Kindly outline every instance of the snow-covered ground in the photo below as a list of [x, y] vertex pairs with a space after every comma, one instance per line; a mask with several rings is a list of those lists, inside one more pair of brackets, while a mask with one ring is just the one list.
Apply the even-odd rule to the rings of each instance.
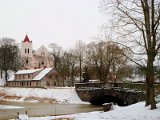
[[20, 109], [25, 107], [16, 106], [4, 105], [0, 105], [0, 109]]
[[[83, 103], [83, 104], [87, 102], [83, 102], [78, 96], [74, 88], [68, 87], [64, 87], [58, 88], [58, 87], [53, 89], [49, 88], [51, 89], [35, 88], [14, 88], [4, 87], [0, 87], [0, 94], [7, 96], [16, 96], [20, 98], [18, 100], [17, 98], [12, 100], [13, 101], [23, 102], [25, 99], [26, 98], [30, 97], [31, 98], [39, 98], [52, 99], [56, 99], [57, 102], [62, 103], [73, 103], [78, 104]], [[3, 95], [0, 99], [3, 100], [7, 100]]]
[[[5, 79], [5, 74], [3, 70], [2, 78], [0, 78], [0, 86], [4, 86], [5, 82], [6, 84]], [[9, 78], [13, 77], [13, 76], [15, 72], [10, 70], [8, 70], [8, 76]], [[1, 75], [1, 74], [0, 73], [0, 75]]]
[[[53, 120], [53, 119], [62, 117], [63, 118], [69, 118], [72, 120], [160, 120], [160, 103], [157, 104], [157, 109], [153, 110], [150, 110], [150, 107], [145, 107], [145, 102], [141, 102], [125, 107], [114, 106], [114, 109], [108, 112], [98, 111], [87, 113], [81, 113], [69, 115], [60, 116], [56, 116], [36, 117], [29, 117], [29, 119], [27, 120]], [[59, 88], [49, 89], [31, 88], [11, 88], [5, 87], [7, 88], [1, 87], [0, 88], [0, 94], [4, 94], [12, 96], [18, 96], [22, 98], [18, 100], [22, 102], [25, 97], [33, 96], [43, 98], [53, 98], [60, 102], [75, 103], [85, 103], [80, 100], [75, 91], [74, 88]], [[7, 109], [7, 106], [0, 106], [0, 108], [4, 107], [4, 109]], [[13, 108], [16, 106], [9, 106], [9, 108]]]
[[126, 107], [122, 107], [114, 106], [114, 109], [108, 112], [98, 111], [87, 113], [82, 113], [70, 115], [60, 116], [53, 116], [41, 117], [29, 118], [29, 120], [52, 120], [56, 118], [70, 118], [72, 120], [160, 120], [160, 104], [157, 104], [157, 106], [158, 108], [154, 110], [150, 110], [149, 107], [143, 107], [145, 106], [145, 102], [140, 102]]
[[0, 86], [4, 86], [5, 82], [5, 80], [4, 79], [0, 79]]

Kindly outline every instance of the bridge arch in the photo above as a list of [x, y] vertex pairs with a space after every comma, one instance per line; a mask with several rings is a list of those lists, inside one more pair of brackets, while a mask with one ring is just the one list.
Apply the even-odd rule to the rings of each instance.
[[106, 95], [102, 96], [96, 99], [93, 99], [89, 102], [96, 105], [101, 105], [105, 103], [109, 103], [112, 102], [120, 106], [127, 106], [128, 105], [127, 102], [113, 96], [109, 95]]
[[106, 87], [104, 83], [80, 83], [75, 85], [75, 89], [78, 95], [81, 99], [81, 100], [89, 102], [93, 104], [102, 105], [103, 103], [107, 103], [111, 102], [116, 103], [121, 106], [129, 105], [137, 102], [145, 100], [146, 93], [143, 91], [126, 88], [120, 87], [119, 88], [115, 87]]

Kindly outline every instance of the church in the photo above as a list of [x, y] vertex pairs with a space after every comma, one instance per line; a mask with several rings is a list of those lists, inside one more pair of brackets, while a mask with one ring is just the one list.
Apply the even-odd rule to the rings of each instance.
[[43, 44], [38, 50], [34, 51], [33, 50], [32, 46], [32, 42], [27, 35], [26, 35], [24, 39], [23, 41], [22, 39], [20, 54], [21, 52], [21, 59], [22, 69], [34, 69], [41, 68], [54, 67], [54, 62], [53, 62], [54, 60], [49, 53], [49, 52], [45, 46], [44, 48]]
[[51, 56], [48, 50], [42, 45], [38, 50], [34, 51], [33, 52], [32, 46], [32, 42], [26, 34], [24, 40], [22, 40], [20, 52], [21, 54], [21, 62], [22, 66], [21, 70], [19, 70], [7, 81], [6, 86], [11, 87], [45, 87], [43, 88], [49, 87], [60, 86], [64, 86], [64, 83], [62, 78], [58, 72], [54, 69], [54, 60]]

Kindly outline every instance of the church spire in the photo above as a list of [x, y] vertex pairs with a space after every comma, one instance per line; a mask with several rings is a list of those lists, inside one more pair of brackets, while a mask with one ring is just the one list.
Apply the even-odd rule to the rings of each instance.
[[23, 42], [33, 42], [31, 41], [30, 41], [27, 35], [27, 33]]

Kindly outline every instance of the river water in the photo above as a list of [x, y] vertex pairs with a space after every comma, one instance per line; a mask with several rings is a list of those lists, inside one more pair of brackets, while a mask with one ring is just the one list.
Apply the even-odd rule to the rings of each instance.
[[84, 112], [99, 111], [103, 110], [102, 106], [97, 106], [89, 104], [60, 104], [44, 103], [25, 103], [13, 102], [9, 102], [1, 101], [0, 103], [1, 105], [5, 105], [18, 106], [23, 107], [25, 108], [17, 109], [0, 109], [0, 120], [6, 120], [11, 118], [15, 118], [17, 116], [17, 112], [21, 113], [19, 114], [24, 114], [26, 110], [28, 115], [33, 117], [34, 116], [38, 116], [53, 115], [57, 115], [72, 114]]

